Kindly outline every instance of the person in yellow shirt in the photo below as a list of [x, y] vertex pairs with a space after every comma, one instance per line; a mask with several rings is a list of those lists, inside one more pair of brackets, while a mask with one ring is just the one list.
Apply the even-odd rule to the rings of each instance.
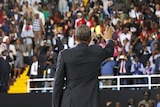
[[101, 32], [101, 26], [94, 21], [93, 23], [93, 27], [91, 27], [91, 31], [93, 35], [93, 36], [98, 37], [100, 36]]
[[89, 0], [83, 0], [84, 7], [85, 6], [86, 6]]

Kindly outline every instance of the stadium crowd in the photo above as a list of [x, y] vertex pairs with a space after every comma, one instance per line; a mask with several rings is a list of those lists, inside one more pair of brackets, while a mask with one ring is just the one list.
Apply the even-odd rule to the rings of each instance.
[[[27, 65], [31, 65], [28, 74], [32, 78], [43, 78], [44, 74], [44, 70], [46, 70], [46, 78], [54, 77], [54, 73], [56, 68], [56, 61], [58, 52], [64, 49], [72, 48], [76, 46], [76, 42], [74, 36], [74, 32], [77, 27], [85, 23], [91, 29], [92, 35], [92, 41], [90, 45], [96, 44], [103, 48], [107, 45], [105, 41], [101, 36], [104, 32], [105, 26], [113, 26], [114, 31], [113, 38], [115, 44], [113, 57], [105, 60], [102, 64], [102, 68], [101, 75], [144, 75], [159, 74], [160, 72], [160, 10], [160, 0], [0, 0], [0, 51], [1, 55], [0, 62], [0, 81], [1, 91], [7, 91], [9, 85], [8, 81], [13, 78], [15, 79], [19, 77]], [[135, 79], [131, 81], [134, 83], [148, 82], [145, 78], [144, 80], [139, 80]], [[112, 84], [113, 81], [101, 81], [105, 84]], [[128, 81], [125, 80], [121, 82], [124, 84], [128, 84]], [[157, 79], [156, 82], [160, 83], [160, 79]], [[32, 87], [36, 87], [34, 83]]]

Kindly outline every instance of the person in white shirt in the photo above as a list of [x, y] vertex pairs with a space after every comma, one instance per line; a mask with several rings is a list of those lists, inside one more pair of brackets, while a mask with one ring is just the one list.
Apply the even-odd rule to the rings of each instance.
[[41, 0], [21, 0], [17, 0], [19, 4], [20, 3], [22, 6], [23, 4], [23, 2], [27, 1], [29, 5], [33, 5], [35, 2], [36, 1], [37, 3], [41, 3]]
[[3, 44], [4, 42], [5, 44], [8, 38], [8, 35], [7, 37], [5, 33], [2, 29], [1, 32], [1, 36]]
[[160, 23], [160, 5], [158, 4], [156, 4], [155, 7], [155, 14], [159, 20], [159, 25]]
[[129, 29], [126, 27], [123, 28], [123, 34], [122, 32], [119, 36], [119, 40], [122, 45], [123, 46], [124, 46], [124, 42], [122, 42], [126, 39], [128, 39], [129, 43], [131, 40], [131, 35], [132, 35], [130, 31], [129, 33]]
[[118, 14], [115, 14], [115, 15], [111, 17], [111, 25], [112, 23], [115, 27], [117, 24], [120, 20], [120, 17], [119, 19]]
[[[33, 56], [32, 60], [33, 58], [33, 61], [30, 66], [29, 71], [28, 73], [31, 79], [33, 79], [38, 78], [39, 70], [40, 66], [38, 61], [37, 56]], [[32, 88], [35, 87], [39, 86], [38, 85], [36, 82], [32, 82], [31, 85]]]
[[102, 0], [103, 4], [103, 10], [106, 11], [107, 10], [109, 6], [113, 4], [113, 1], [111, 0]]
[[33, 49], [33, 45], [32, 47], [33, 42], [34, 34], [31, 27], [30, 26], [30, 22], [27, 22], [26, 27], [25, 25], [25, 29], [26, 30], [22, 31], [21, 36], [22, 37], [25, 50], [25, 52], [28, 54], [29, 58], [32, 54], [31, 52]]
[[59, 0], [58, 7], [58, 8], [62, 15], [66, 15], [65, 14], [68, 10], [68, 4], [66, 0]]
[[139, 17], [142, 13], [139, 11], [138, 11], [137, 7], [133, 6], [130, 12], [129, 11], [129, 15], [132, 19], [133, 18], [139, 19]]
[[73, 31], [75, 30], [71, 29], [69, 32], [68, 43], [68, 47], [71, 48], [75, 47], [76, 45], [75, 44], [74, 35]]
[[159, 19], [160, 17], [160, 5], [158, 4], [157, 3], [155, 7], [156, 11], [155, 9], [155, 14]]

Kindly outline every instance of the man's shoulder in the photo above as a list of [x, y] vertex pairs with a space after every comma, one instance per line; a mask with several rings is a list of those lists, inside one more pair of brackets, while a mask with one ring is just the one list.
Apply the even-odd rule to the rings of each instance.
[[145, 104], [145, 100], [140, 100], [138, 103], [138, 105]]
[[149, 99], [149, 102], [155, 103], [155, 100], [151, 99]]
[[68, 49], [64, 49], [59, 52], [59, 54], [67, 54], [65, 53], [73, 52], [74, 48], [70, 48]]

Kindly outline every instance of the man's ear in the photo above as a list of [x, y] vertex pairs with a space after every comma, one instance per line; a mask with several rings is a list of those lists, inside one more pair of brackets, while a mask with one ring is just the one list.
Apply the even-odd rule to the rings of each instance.
[[92, 36], [90, 36], [89, 40], [88, 38], [88, 42], [89, 44], [92, 40]]
[[76, 35], [72, 36], [74, 37], [74, 44], [77, 44], [77, 40]]

